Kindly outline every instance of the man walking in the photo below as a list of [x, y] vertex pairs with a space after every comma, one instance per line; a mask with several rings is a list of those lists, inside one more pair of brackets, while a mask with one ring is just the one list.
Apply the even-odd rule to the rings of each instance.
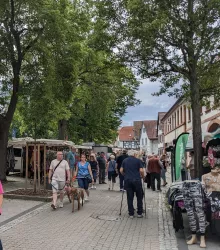
[[106, 161], [104, 152], [101, 152], [100, 156], [97, 159], [99, 166], [99, 184], [108, 184], [105, 181], [106, 165]]
[[74, 173], [75, 169], [74, 171], [75, 163], [75, 151], [76, 151], [74, 147], [73, 146], [69, 152], [68, 152], [67, 156], [67, 160], [69, 164], [70, 170], [71, 180], [74, 175]]
[[155, 190], [155, 178], [157, 181], [157, 191], [161, 191], [161, 170], [163, 167], [162, 163], [160, 161], [156, 156], [153, 156], [149, 159], [148, 164], [148, 170], [150, 174], [151, 178], [151, 187], [154, 192]]
[[127, 158], [128, 157], [127, 152], [124, 148], [122, 155], [119, 156], [116, 161], [116, 168], [119, 174], [120, 184], [120, 191], [123, 191], [124, 189], [124, 174], [123, 176], [120, 172], [120, 169], [122, 165], [123, 160]]
[[[51, 205], [51, 207], [55, 210], [57, 207], [57, 193], [60, 192], [60, 202], [59, 207], [62, 208], [63, 206], [64, 189], [65, 187], [66, 181], [69, 182], [70, 182], [70, 170], [68, 162], [65, 160], [63, 160], [63, 153], [61, 152], [57, 152], [57, 159], [53, 160], [51, 163], [49, 173], [49, 183], [53, 184], [52, 185], [53, 195], [53, 202]], [[66, 178], [66, 173], [67, 175], [67, 181]]]
[[133, 151], [128, 151], [128, 155], [130, 155], [125, 159], [123, 161], [120, 170], [121, 174], [124, 175], [124, 181], [125, 189], [127, 192], [127, 201], [129, 214], [130, 218], [134, 218], [134, 207], [133, 205], [134, 193], [136, 193], [138, 211], [137, 209], [138, 216], [136, 217], [141, 218], [143, 217], [143, 194], [142, 183], [141, 178], [144, 178], [144, 175], [143, 164], [141, 160], [137, 158], [135, 158], [135, 152]]

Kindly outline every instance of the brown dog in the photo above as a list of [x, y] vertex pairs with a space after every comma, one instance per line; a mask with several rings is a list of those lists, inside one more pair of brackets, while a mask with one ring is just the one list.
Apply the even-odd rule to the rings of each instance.
[[82, 199], [82, 205], [83, 207], [84, 197], [84, 190], [80, 188], [78, 188], [72, 187], [70, 193], [72, 201], [72, 212], [74, 212], [74, 200], [77, 200], [78, 202], [78, 210], [80, 210], [80, 199]]

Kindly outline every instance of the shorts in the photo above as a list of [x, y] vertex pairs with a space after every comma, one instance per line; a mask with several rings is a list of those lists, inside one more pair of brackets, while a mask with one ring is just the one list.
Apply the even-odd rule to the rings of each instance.
[[3, 194], [4, 192], [3, 187], [1, 183], [1, 180], [0, 183], [0, 194]]
[[53, 181], [51, 182], [53, 193], [59, 192], [63, 192], [65, 187], [66, 182], [64, 181], [51, 180]]
[[89, 184], [87, 178], [78, 178], [78, 186], [83, 189], [88, 190]]
[[108, 180], [111, 181], [111, 179], [113, 183], [116, 183], [116, 178], [115, 171], [109, 171], [108, 174]]

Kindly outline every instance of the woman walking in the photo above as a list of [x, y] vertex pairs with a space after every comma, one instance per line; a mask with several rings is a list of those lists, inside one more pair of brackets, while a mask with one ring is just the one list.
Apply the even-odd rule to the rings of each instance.
[[91, 189], [96, 189], [96, 183], [97, 175], [98, 167], [98, 163], [95, 157], [95, 155], [91, 154], [89, 163], [91, 167], [93, 177], [94, 181], [94, 184], [92, 184]]
[[109, 186], [108, 190], [112, 190], [110, 189], [114, 190], [114, 185], [116, 182], [116, 164], [115, 157], [116, 156], [112, 155], [110, 156], [110, 160], [107, 165], [108, 179]]
[[76, 176], [78, 180], [78, 184], [80, 188], [84, 189], [86, 193], [86, 197], [85, 200], [88, 201], [89, 199], [89, 190], [88, 192], [89, 183], [92, 181], [93, 184], [94, 182], [91, 167], [89, 163], [89, 162], [86, 161], [86, 155], [84, 154], [82, 154], [80, 160], [77, 165], [76, 168]]

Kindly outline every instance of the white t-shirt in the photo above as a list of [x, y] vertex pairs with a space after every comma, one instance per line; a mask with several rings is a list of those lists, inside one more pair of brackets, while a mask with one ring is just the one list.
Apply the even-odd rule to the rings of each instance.
[[[54, 173], [53, 172], [52, 180], [61, 181], [66, 181], [66, 170], [70, 170], [68, 162], [66, 160], [62, 160], [62, 161], [56, 169]], [[60, 161], [59, 161], [56, 159], [51, 162], [50, 169], [54, 171], [55, 167], [57, 166]]]

